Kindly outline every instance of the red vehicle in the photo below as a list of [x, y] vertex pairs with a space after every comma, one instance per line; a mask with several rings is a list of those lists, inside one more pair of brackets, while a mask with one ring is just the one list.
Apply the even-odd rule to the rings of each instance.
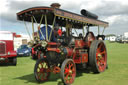
[[[60, 9], [59, 8], [60, 4], [52, 4], [51, 7], [35, 7], [24, 10], [18, 13], [17, 14], [18, 20], [30, 22], [32, 22], [33, 35], [33, 39], [29, 44], [31, 45], [33, 54], [37, 52], [40, 54], [38, 56], [44, 57], [39, 59], [38, 59], [35, 65], [34, 69], [34, 73], [35, 77], [38, 82], [43, 82], [49, 79], [50, 73], [51, 72], [56, 73], [54, 74], [60, 73], [61, 78], [64, 83], [68, 85], [73, 83], [75, 79], [76, 73], [76, 69], [78, 69], [82, 67], [85, 68], [91, 68], [91, 71], [95, 73], [101, 73], [105, 71], [107, 67], [107, 53], [106, 46], [103, 40], [104, 40], [105, 36], [103, 34], [99, 34], [99, 27], [103, 27], [104, 28], [108, 27], [108, 22], [103, 22], [105, 21], [98, 20], [98, 16], [89, 12], [85, 10], [82, 10], [81, 13], [82, 15], [77, 14]], [[62, 35], [63, 36], [57, 37], [57, 42], [53, 42], [51, 38], [52, 32], [56, 30], [55, 29], [56, 24], [58, 24], [60, 28], [65, 28], [65, 33], [63, 30]], [[89, 30], [90, 27], [98, 27], [98, 35], [96, 36], [95, 37], [94, 33]], [[34, 36], [34, 23], [38, 24], [37, 31], [38, 29], [37, 36]], [[42, 29], [39, 29], [41, 25], [45, 26], [46, 28], [46, 35], [43, 34]], [[77, 36], [73, 36], [73, 31], [71, 30], [75, 30]], [[48, 28], [52, 27], [50, 34]], [[82, 30], [83, 33], [79, 32], [76, 30]], [[85, 35], [85, 29], [86, 28], [87, 32]], [[44, 40], [41, 39], [43, 38]]]
[[15, 34], [17, 33], [13, 33], [8, 31], [0, 31], [0, 63], [6, 62], [10, 62], [14, 65], [18, 64], [17, 63], [17, 54], [15, 50], [14, 52], [14, 43], [13, 45], [14, 41], [14, 37], [19, 36]]

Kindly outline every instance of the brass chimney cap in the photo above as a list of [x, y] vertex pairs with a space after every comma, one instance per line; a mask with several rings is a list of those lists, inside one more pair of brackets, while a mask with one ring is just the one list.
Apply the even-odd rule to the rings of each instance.
[[61, 5], [58, 3], [52, 3], [50, 6], [53, 8], [60, 8]]

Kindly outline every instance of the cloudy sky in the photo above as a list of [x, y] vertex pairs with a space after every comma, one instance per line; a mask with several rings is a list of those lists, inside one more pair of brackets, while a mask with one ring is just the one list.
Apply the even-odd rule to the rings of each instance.
[[48, 6], [52, 3], [56, 2], [61, 4], [61, 8], [66, 10], [80, 14], [80, 10], [84, 8], [85, 9], [94, 13], [98, 15], [100, 20], [103, 20], [109, 22], [109, 27], [105, 30], [105, 34], [114, 34], [118, 35], [119, 34], [123, 34], [124, 32], [128, 32], [128, 0], [0, 0], [0, 30], [5, 30], [20, 33], [26, 34], [26, 29], [25, 31], [24, 23], [19, 21], [17, 21], [16, 17], [16, 13], [22, 10], [26, 9], [30, 7], [39, 6]]

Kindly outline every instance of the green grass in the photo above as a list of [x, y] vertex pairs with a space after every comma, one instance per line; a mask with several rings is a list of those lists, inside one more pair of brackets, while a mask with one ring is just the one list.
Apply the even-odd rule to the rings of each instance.
[[[76, 75], [75, 82], [71, 85], [128, 85], [128, 44], [111, 43], [107, 42], [106, 43], [108, 55], [108, 63], [109, 69], [104, 72], [100, 74], [87, 73], [83, 71], [81, 72], [77, 72], [77, 77]], [[58, 73], [57, 75], [52, 74], [49, 80], [49, 81], [39, 84], [36, 81], [34, 77], [33, 72], [35, 61], [31, 59], [29, 58], [31, 57], [20, 57], [19, 59], [18, 57], [18, 62], [17, 66], [0, 66], [0, 85], [58, 85], [61, 80]]]

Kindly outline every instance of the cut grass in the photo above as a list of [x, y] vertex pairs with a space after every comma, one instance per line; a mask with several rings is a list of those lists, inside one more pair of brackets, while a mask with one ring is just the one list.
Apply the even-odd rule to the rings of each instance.
[[[77, 75], [75, 79], [75, 82], [71, 85], [127, 85], [128, 83], [128, 44], [111, 43], [107, 42], [106, 43], [108, 55], [108, 63], [109, 69], [104, 72], [99, 74], [87, 73], [84, 71], [78, 72], [77, 70]], [[7, 66], [9, 65], [0, 66], [0, 85], [41, 85], [39, 84], [38, 84], [34, 77], [34, 73], [33, 75], [34, 69], [35, 61], [31, 59], [29, 58], [31, 57], [18, 57], [18, 62], [17, 66]], [[46, 82], [40, 84], [43, 85], [55, 85], [62, 84], [61, 81], [59, 74], [55, 75], [56, 74], [51, 74], [50, 79]]]

